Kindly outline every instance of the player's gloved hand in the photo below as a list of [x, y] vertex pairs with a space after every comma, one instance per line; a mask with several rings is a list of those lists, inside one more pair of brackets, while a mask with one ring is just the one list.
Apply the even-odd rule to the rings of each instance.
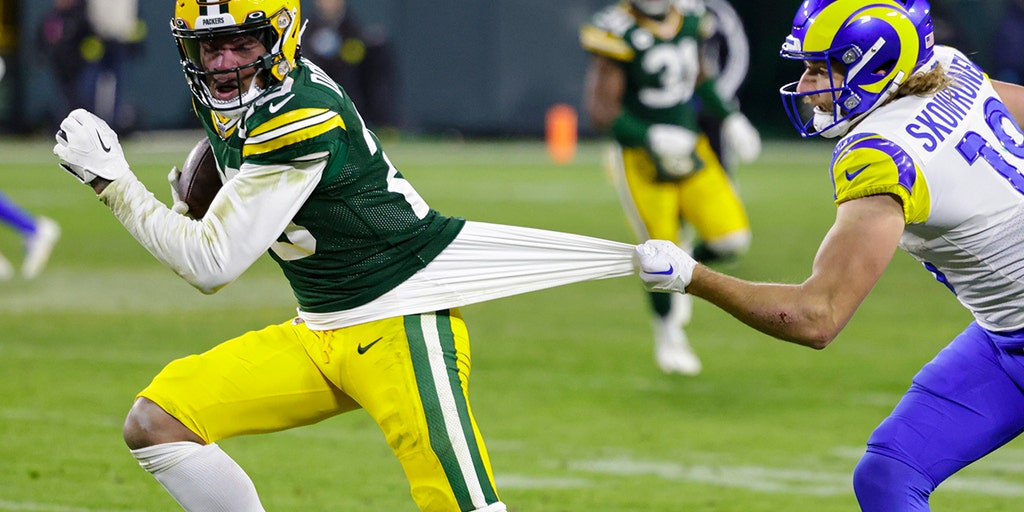
[[180, 170], [175, 166], [170, 171], [167, 177], [170, 188], [172, 203], [171, 210], [182, 215], [186, 215], [189, 209], [188, 204], [182, 200], [178, 192], [179, 181], [181, 174]]
[[738, 111], [726, 116], [722, 123], [722, 134], [725, 151], [729, 154], [734, 155], [743, 163], [748, 163], [757, 159], [760, 155], [762, 147], [761, 140], [758, 130], [752, 125], [747, 117]]
[[649, 146], [658, 166], [671, 178], [682, 178], [697, 170], [694, 156], [694, 152], [697, 141], [697, 133], [679, 126], [667, 124], [655, 124], [650, 126], [647, 137]]
[[646, 289], [652, 291], [657, 291], [686, 293], [685, 289], [690, 283], [697, 262], [681, 248], [668, 240], [649, 240], [635, 247], [634, 262]]
[[60, 166], [73, 175], [83, 183], [90, 183], [98, 176], [113, 181], [131, 172], [124, 156], [116, 134], [102, 119], [83, 109], [77, 109], [69, 114], [62, 122], [56, 136], [56, 144], [53, 151], [61, 160]]

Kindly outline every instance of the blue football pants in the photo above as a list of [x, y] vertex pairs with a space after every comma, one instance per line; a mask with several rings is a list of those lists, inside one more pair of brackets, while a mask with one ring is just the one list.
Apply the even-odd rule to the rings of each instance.
[[936, 486], [958, 471], [1018, 436], [1024, 428], [1024, 330], [1001, 334], [990, 332], [973, 322], [915, 376], [909, 389], [890, 415], [880, 424], [869, 438], [867, 452], [854, 471], [854, 488], [862, 512], [920, 512], [929, 510], [928, 498]]

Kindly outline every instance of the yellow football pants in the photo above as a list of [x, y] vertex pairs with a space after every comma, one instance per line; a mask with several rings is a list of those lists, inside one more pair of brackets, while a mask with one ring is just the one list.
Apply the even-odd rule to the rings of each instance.
[[662, 182], [655, 179], [656, 173], [654, 163], [643, 148], [621, 148], [621, 159], [612, 165], [612, 177], [627, 217], [638, 240], [662, 239], [680, 243], [680, 231], [685, 222], [692, 225], [701, 239], [712, 245], [721, 240], [736, 237], [749, 237], [750, 225], [745, 209], [732, 183], [713, 152], [706, 136], [700, 135], [695, 153], [705, 164], [704, 168], [677, 182]]
[[313, 331], [294, 321], [243, 334], [204, 353], [177, 360], [167, 365], [139, 395], [154, 401], [208, 443], [243, 434], [274, 432], [309, 424], [362, 407], [375, 419], [402, 465], [411, 486], [412, 496], [422, 511], [471, 511], [498, 502], [488, 455], [469, 406], [467, 389], [471, 365], [469, 336], [459, 312], [454, 310], [387, 319], [330, 331]]

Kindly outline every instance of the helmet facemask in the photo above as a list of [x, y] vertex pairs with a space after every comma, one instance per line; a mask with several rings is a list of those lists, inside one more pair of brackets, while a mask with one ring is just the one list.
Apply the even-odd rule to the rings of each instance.
[[[199, 103], [227, 117], [234, 117], [241, 114], [295, 67], [298, 56], [298, 0], [282, 0], [280, 9], [268, 17], [259, 7], [266, 3], [241, 0], [179, 0], [176, 16], [172, 21], [172, 32], [178, 44], [182, 67], [194, 96]], [[224, 46], [236, 52], [240, 49], [252, 48], [254, 44], [257, 53], [234, 67], [223, 69], [208, 69], [203, 56]], [[233, 88], [237, 93], [227, 98], [219, 97]], [[192, 28], [196, 26], [209, 28]]]
[[[179, 47], [182, 51], [182, 66], [194, 95], [206, 106], [227, 115], [245, 108], [265, 93], [273, 78], [270, 71], [273, 66], [273, 56], [267, 51], [263, 51], [261, 55], [249, 63], [227, 69], [206, 70], [203, 61], [203, 45], [222, 44], [224, 36], [188, 38], [179, 38]], [[225, 83], [238, 88], [237, 94], [232, 98], [220, 99], [211, 88], [216, 89], [218, 83]], [[265, 42], [266, 37], [256, 37], [264, 49], [269, 48]], [[241, 33], [237, 37], [242, 38], [250, 34]]]

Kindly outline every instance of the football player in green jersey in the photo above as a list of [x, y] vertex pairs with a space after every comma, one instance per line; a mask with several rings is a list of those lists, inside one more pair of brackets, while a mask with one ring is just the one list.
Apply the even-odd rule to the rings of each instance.
[[263, 511], [254, 482], [215, 442], [238, 435], [274, 432], [309, 424], [362, 407], [375, 419], [406, 473], [414, 501], [422, 511], [506, 511], [496, 492], [488, 455], [467, 398], [471, 365], [469, 336], [457, 306], [572, 282], [633, 274], [633, 246], [576, 235], [467, 221], [433, 211], [393, 166], [344, 91], [319, 68], [299, 55], [300, 0], [177, 0], [172, 27], [196, 110], [210, 140], [223, 184], [201, 220], [180, 214], [188, 206], [163, 204], [131, 173], [115, 134], [103, 120], [81, 109], [71, 113], [61, 124], [54, 150], [65, 169], [92, 188], [131, 234], [158, 259], [204, 293], [212, 293], [233, 281], [267, 250], [284, 271], [299, 305], [296, 318], [233, 338], [204, 353], [170, 362], [137, 397], [124, 423], [124, 439], [141, 466], [151, 473], [186, 511]]
[[[584, 104], [594, 127], [611, 133], [618, 146], [612, 172], [624, 209], [638, 239], [663, 239], [681, 243], [681, 230], [688, 223], [702, 242], [698, 249], [704, 260], [734, 257], [746, 252], [751, 240], [749, 220], [738, 195], [713, 150], [707, 137], [699, 131], [694, 103], [699, 100], [702, 109], [722, 120], [723, 136], [735, 143], [731, 145], [753, 156], [760, 150], [760, 137], [744, 116], [717, 95], [714, 80], [706, 77], [701, 67], [700, 51], [712, 28], [702, 4], [693, 1], [629, 0], [604, 8], [580, 29], [580, 42], [593, 57], [586, 76]], [[701, 362], [688, 343], [683, 327], [689, 322], [691, 310], [690, 298], [680, 295], [651, 294], [656, 361], [663, 372], [696, 375], [702, 370]]]

